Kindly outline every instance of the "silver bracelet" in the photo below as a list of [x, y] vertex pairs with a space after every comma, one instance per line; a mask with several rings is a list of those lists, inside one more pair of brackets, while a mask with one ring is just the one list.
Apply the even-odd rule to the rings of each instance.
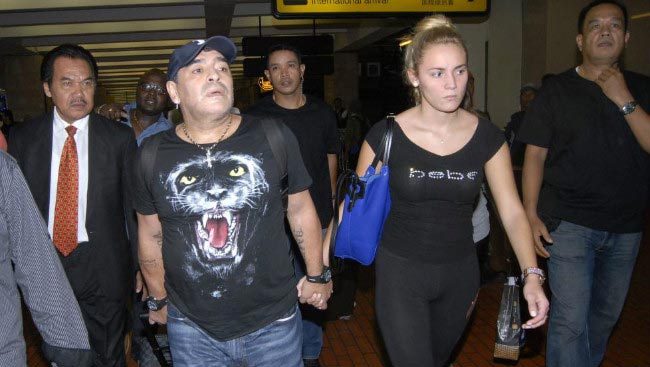
[[521, 276], [522, 281], [525, 285], [525, 278], [529, 275], [534, 274], [539, 276], [540, 284], [541, 285], [543, 284], [546, 279], [546, 277], [545, 273], [542, 269], [535, 267], [531, 267], [524, 269]]

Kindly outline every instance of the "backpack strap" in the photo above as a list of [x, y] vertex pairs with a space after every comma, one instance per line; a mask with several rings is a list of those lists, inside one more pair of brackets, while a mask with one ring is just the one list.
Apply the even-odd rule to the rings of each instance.
[[140, 166], [143, 171], [144, 176], [147, 189], [151, 192], [154, 173], [154, 166], [157, 154], [161, 139], [163, 134], [159, 133], [145, 139], [141, 149], [142, 149], [140, 159]]
[[280, 184], [283, 207], [285, 212], [287, 211], [288, 203], [288, 182], [287, 159], [287, 153], [279, 123], [276, 119], [267, 118], [260, 121], [263, 128], [266, 138], [269, 144], [274, 157], [278, 165], [278, 168], [281, 175], [281, 180]]

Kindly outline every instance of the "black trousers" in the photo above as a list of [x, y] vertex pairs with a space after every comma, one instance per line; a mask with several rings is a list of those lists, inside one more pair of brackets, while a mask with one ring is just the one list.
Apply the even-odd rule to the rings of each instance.
[[89, 334], [89, 342], [94, 355], [94, 367], [115, 366], [122, 367], [126, 366], [126, 362], [124, 346], [124, 337], [127, 314], [126, 299], [108, 298], [99, 283], [95, 275], [100, 271], [107, 271], [107, 269], [100, 269], [96, 266], [99, 262], [92, 258], [91, 243], [84, 242], [67, 257], [59, 256], [78, 302]]
[[479, 288], [479, 274], [477, 260], [474, 254], [454, 263], [446, 264], [429, 264], [396, 256], [380, 247], [376, 259], [376, 306], [377, 318], [392, 366], [403, 367], [446, 367], [452, 351], [462, 334], [472, 310]]

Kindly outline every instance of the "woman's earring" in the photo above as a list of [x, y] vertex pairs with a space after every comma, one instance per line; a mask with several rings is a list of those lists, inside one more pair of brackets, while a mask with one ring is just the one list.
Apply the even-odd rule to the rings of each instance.
[[413, 86], [414, 88], [418, 88], [419, 86], [419, 81], [413, 81]]

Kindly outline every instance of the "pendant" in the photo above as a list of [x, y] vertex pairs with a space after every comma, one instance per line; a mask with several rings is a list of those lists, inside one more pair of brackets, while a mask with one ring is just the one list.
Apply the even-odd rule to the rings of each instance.
[[206, 160], [209, 168], [212, 168], [211, 159], [211, 152], [212, 151], [208, 150], [206, 152]]

